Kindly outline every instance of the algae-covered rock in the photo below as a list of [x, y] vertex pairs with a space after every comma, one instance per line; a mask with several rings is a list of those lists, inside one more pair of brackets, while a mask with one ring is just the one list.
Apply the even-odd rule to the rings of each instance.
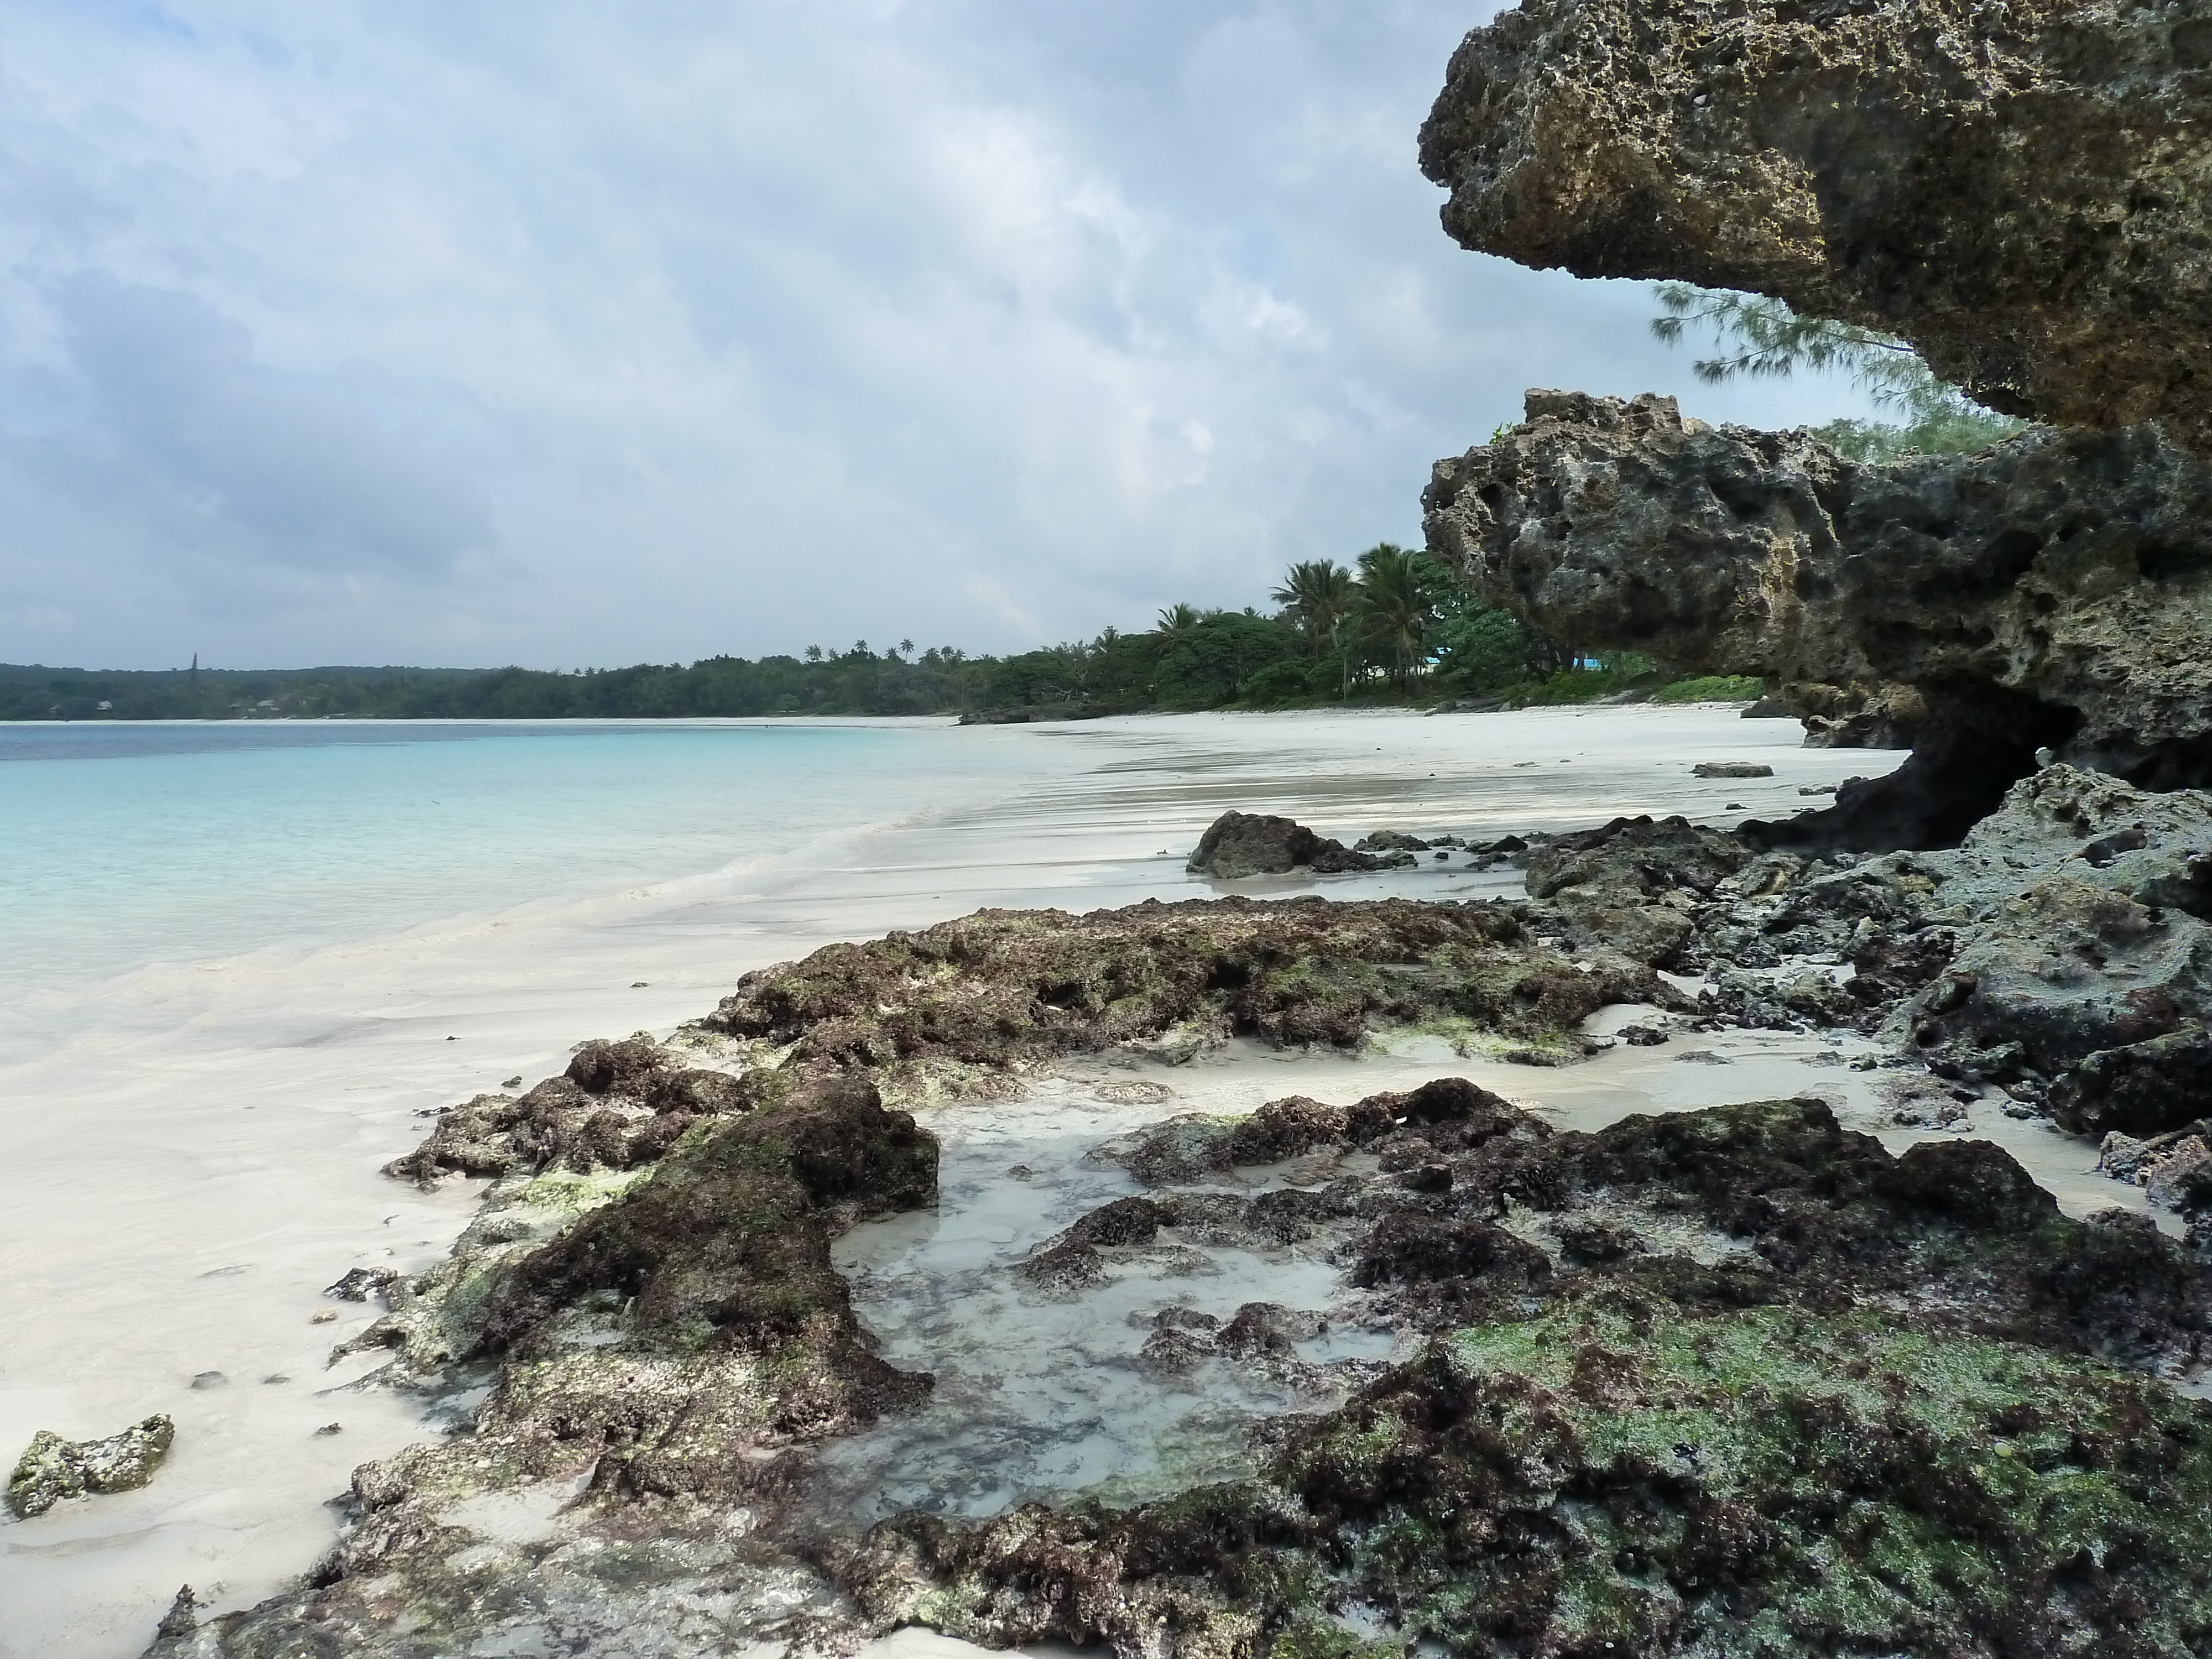
[[561, 1169], [578, 1173], [635, 1168], [657, 1159], [701, 1118], [743, 1113], [775, 1098], [786, 1083], [773, 1072], [757, 1070], [742, 1076], [682, 1064], [667, 1050], [642, 1035], [617, 1042], [595, 1041], [580, 1045], [563, 1075], [545, 1079], [521, 1096], [485, 1094], [441, 1112], [432, 1134], [413, 1152], [386, 1166], [386, 1173], [431, 1185], [446, 1174], [499, 1177]]
[[1587, 276], [1668, 278], [1778, 295], [1809, 315], [1839, 318], [1904, 336], [1944, 379], [1997, 409], [2060, 424], [2104, 428], [2154, 421], [2199, 450], [2212, 445], [2212, 271], [2201, 254], [2212, 228], [2212, 16], [2197, 0], [2014, 0], [2005, 5], [1929, 0], [1879, 5], [1834, 0], [1528, 0], [1465, 38], [1420, 137], [1422, 171], [1451, 191], [1443, 227], [1465, 246]]
[[934, 1066], [1001, 1071], [1073, 1054], [1184, 1036], [1190, 1048], [1243, 1035], [1283, 1045], [1354, 1046], [1374, 1027], [1436, 1021], [1480, 1036], [1566, 1051], [1579, 1022], [1607, 1002], [1681, 1003], [1680, 994], [1645, 966], [1601, 951], [1581, 966], [1543, 945], [1510, 905], [1228, 898], [1092, 912], [991, 910], [879, 941], [830, 945], [803, 960], [748, 973], [707, 1023], [728, 1036], [791, 1046], [791, 1064], [890, 1068]]
[[[1454, 1139], [1407, 1110], [1335, 1109], [1334, 1123], [1373, 1125], [1359, 1151], [1389, 1166], [1421, 1152], [1454, 1176], [1419, 1191], [1376, 1177], [1340, 1207], [1370, 1218], [1353, 1259], [1428, 1342], [1335, 1410], [1276, 1425], [1259, 1477], [1133, 1509], [1030, 1504], [978, 1522], [914, 1513], [882, 1523], [840, 1565], [840, 1579], [877, 1628], [914, 1622], [994, 1647], [1058, 1639], [1139, 1656], [1347, 1654], [1354, 1620], [1383, 1651], [1426, 1640], [1480, 1656], [1972, 1655], [2163, 1656], [2201, 1651], [2212, 1614], [2212, 1407], [2168, 1390], [2146, 1368], [2202, 1365], [2209, 1301], [2204, 1265], [2153, 1231], [2069, 1222], [2014, 1162], [1986, 1144], [1929, 1143], [1896, 1158], [1807, 1100], [1628, 1120], [1596, 1133], [1548, 1133], [1503, 1105], [1443, 1116], [1482, 1128]], [[1216, 1170], [1232, 1144], [1271, 1152], [1285, 1121], [1330, 1131], [1322, 1103], [1298, 1100], [1180, 1146], [1191, 1174]], [[1145, 1352], [1170, 1374], [1225, 1347], [1219, 1323], [1161, 1320]], [[1297, 1323], [1263, 1307], [1240, 1311], [1246, 1349], [1297, 1339]]]
[[174, 1422], [166, 1414], [155, 1414], [106, 1438], [76, 1443], [46, 1430], [38, 1432], [15, 1467], [6, 1490], [9, 1507], [19, 1518], [27, 1519], [43, 1514], [64, 1498], [134, 1489], [147, 1485], [164, 1461], [175, 1437]]
[[866, 1077], [795, 1079], [772, 1106], [698, 1122], [647, 1170], [581, 1176], [561, 1171], [514, 1184], [587, 1188], [568, 1209], [545, 1194], [502, 1205], [457, 1249], [454, 1265], [402, 1297], [365, 1341], [396, 1346], [400, 1375], [435, 1393], [481, 1392], [465, 1432], [356, 1470], [353, 1526], [311, 1579], [254, 1609], [209, 1620], [155, 1651], [258, 1659], [308, 1650], [402, 1658], [559, 1639], [594, 1653], [667, 1656], [793, 1638], [835, 1613], [836, 1595], [786, 1547], [755, 1536], [765, 1518], [786, 1511], [803, 1483], [805, 1448], [923, 1398], [931, 1379], [896, 1370], [875, 1355], [828, 1255], [830, 1238], [859, 1218], [927, 1205], [936, 1194], [936, 1145], [905, 1113], [886, 1110]]

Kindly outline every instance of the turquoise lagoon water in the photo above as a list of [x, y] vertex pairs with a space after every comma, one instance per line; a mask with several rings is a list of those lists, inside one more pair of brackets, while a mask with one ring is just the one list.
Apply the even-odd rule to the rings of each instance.
[[0, 724], [0, 998], [102, 979], [149, 963], [213, 960], [270, 947], [308, 949], [538, 901], [579, 898], [787, 855], [826, 834], [889, 821], [1018, 786], [1057, 760], [1042, 744], [1008, 744], [939, 722], [409, 722]]

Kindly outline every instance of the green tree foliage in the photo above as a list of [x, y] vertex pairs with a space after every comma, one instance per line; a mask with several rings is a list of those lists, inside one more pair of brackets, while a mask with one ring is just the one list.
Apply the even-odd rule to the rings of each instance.
[[1204, 618], [1200, 611], [1187, 603], [1178, 603], [1160, 611], [1155, 631], [1164, 637], [1173, 639], [1185, 635], [1198, 626]]
[[1436, 620], [1434, 587], [1437, 568], [1429, 561], [1393, 544], [1381, 543], [1360, 555], [1358, 562], [1359, 575], [1355, 617], [1360, 640], [1372, 659], [1385, 665], [1390, 683], [1402, 691], [1429, 663], [1431, 629]]
[[1718, 355], [1692, 362], [1698, 379], [1712, 385], [1742, 377], [1786, 377], [1799, 368], [1842, 371], [1894, 419], [1869, 422], [1843, 418], [1814, 428], [1814, 435], [1853, 460], [1882, 460], [1909, 453], [1962, 453], [1981, 448], [2023, 428], [2024, 422], [1988, 410], [1936, 377], [1904, 340], [1855, 325], [1800, 315], [1777, 299], [1668, 283], [1654, 288], [1662, 313], [1650, 325], [1657, 338], [1678, 343], [1693, 329], [1711, 332]]
[[1152, 629], [1127, 635], [1109, 627], [1095, 638], [995, 659], [941, 646], [915, 653], [910, 639], [878, 653], [862, 640], [842, 653], [810, 646], [801, 657], [732, 658], [577, 672], [344, 668], [261, 672], [205, 669], [147, 673], [0, 667], [0, 720], [292, 717], [552, 719], [917, 714], [1040, 707], [1095, 712], [1278, 707], [1505, 694], [1561, 701], [1599, 683], [1569, 671], [1570, 654], [1504, 612], [1483, 606], [1461, 581], [1425, 556], [1384, 542], [1359, 555], [1356, 569], [1323, 559], [1294, 564], [1275, 592], [1277, 614], [1168, 605]]
[[1283, 582], [1269, 596], [1304, 637], [1310, 653], [1317, 657], [1336, 648], [1344, 624], [1352, 618], [1357, 607], [1359, 584], [1352, 570], [1328, 559], [1297, 562], [1291, 566]]

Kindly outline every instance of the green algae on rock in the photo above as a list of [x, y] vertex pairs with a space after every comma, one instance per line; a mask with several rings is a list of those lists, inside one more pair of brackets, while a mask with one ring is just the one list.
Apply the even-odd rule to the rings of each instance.
[[878, 1622], [917, 1622], [995, 1647], [1049, 1639], [1109, 1643], [1120, 1655], [1300, 1654], [1358, 1615], [1397, 1652], [1424, 1638], [1478, 1655], [1806, 1656], [1841, 1654], [2160, 1656], [2201, 1653], [2212, 1620], [2212, 1410], [2142, 1379], [2013, 1345], [1918, 1333], [1880, 1315], [1628, 1308], [1590, 1293], [1532, 1321], [1456, 1329], [1336, 1412], [1295, 1427], [1263, 1478], [1127, 1511], [1027, 1508], [972, 1528], [916, 1515], [881, 1527], [847, 1570], [848, 1584]]
[[[904, 1113], [887, 1111], [865, 1077], [805, 1080], [771, 1107], [697, 1123], [647, 1172], [632, 1176], [543, 1176], [524, 1183], [456, 1258], [465, 1267], [425, 1285], [371, 1331], [420, 1385], [485, 1390], [466, 1431], [356, 1471], [356, 1522], [325, 1562], [295, 1590], [156, 1644], [161, 1653], [266, 1656], [308, 1650], [400, 1656], [453, 1653], [504, 1628], [595, 1632], [594, 1652], [698, 1651], [817, 1616], [817, 1576], [752, 1533], [791, 1497], [801, 1449], [920, 1397], [930, 1379], [896, 1370], [872, 1354], [829, 1257], [829, 1239], [856, 1219], [927, 1204], [936, 1191], [936, 1144]], [[577, 1189], [575, 1211], [540, 1234], [559, 1207], [549, 1183]], [[624, 1646], [630, 1625], [653, 1631], [647, 1647]]]
[[47, 1431], [40, 1431], [16, 1464], [5, 1492], [8, 1506], [19, 1519], [34, 1518], [65, 1498], [135, 1489], [147, 1485], [165, 1459], [174, 1439], [174, 1421], [165, 1414], [155, 1414], [108, 1437], [77, 1443]]
[[1072, 1054], [1178, 1037], [1193, 1048], [1248, 1034], [1279, 1045], [1355, 1046], [1373, 1026], [1443, 1021], [1508, 1042], [1565, 1052], [1576, 1027], [1601, 1005], [1633, 1001], [1684, 1006], [1680, 994], [1645, 966], [1601, 950], [1581, 963], [1544, 945], [1512, 906], [1309, 899], [1267, 902], [1234, 897], [1090, 912], [993, 910], [871, 943], [832, 945], [802, 960], [749, 973], [706, 1024], [732, 1036], [789, 1046], [792, 1064], [901, 1068], [931, 1066], [999, 1072]]
[[[1373, 1218], [1356, 1255], [1408, 1290], [1399, 1314], [1433, 1334], [1424, 1349], [1331, 1413], [1278, 1423], [1261, 1476], [1133, 1509], [1031, 1504], [977, 1523], [912, 1513], [879, 1525], [841, 1567], [842, 1581], [878, 1627], [912, 1621], [995, 1647], [1050, 1639], [1107, 1643], [1125, 1657], [1401, 1650], [1423, 1638], [1475, 1655], [1954, 1655], [2202, 1653], [2212, 1635], [2212, 1408], [2112, 1363], [2201, 1364], [2208, 1305], [2203, 1267], [2155, 1234], [2069, 1222], [2001, 1152], [1972, 1143], [1929, 1145], [1897, 1159], [1804, 1101], [1629, 1120], [1595, 1134], [1544, 1134], [1474, 1099], [1435, 1117], [1466, 1131], [1440, 1153], [1455, 1177], [1441, 1194], [1372, 1186], [1344, 1206]], [[1336, 1114], [1393, 1126], [1364, 1143], [1387, 1170], [1438, 1154], [1437, 1125], [1377, 1100]], [[1313, 1103], [1285, 1103], [1275, 1121], [1309, 1120]]]
[[557, 1168], [580, 1172], [637, 1168], [662, 1156], [691, 1124], [704, 1117], [741, 1113], [776, 1098], [787, 1081], [763, 1069], [739, 1076], [703, 1067], [681, 1066], [671, 1050], [641, 1033], [617, 1042], [594, 1041], [580, 1046], [563, 1075], [545, 1079], [523, 1095], [485, 1094], [441, 1112], [433, 1134], [413, 1152], [386, 1166], [386, 1173], [428, 1184], [448, 1174], [501, 1177]]

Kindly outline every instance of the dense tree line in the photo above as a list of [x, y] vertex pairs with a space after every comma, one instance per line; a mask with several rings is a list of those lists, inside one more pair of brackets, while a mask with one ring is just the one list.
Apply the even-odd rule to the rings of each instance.
[[179, 718], [591, 718], [924, 714], [1051, 708], [1078, 713], [1419, 702], [1487, 694], [1540, 702], [1597, 694], [1649, 672], [1651, 665], [1631, 659], [1578, 669], [1577, 653], [1476, 601], [1425, 556], [1382, 543], [1347, 567], [1326, 559], [1294, 564], [1273, 594], [1273, 612], [1168, 607], [1152, 628], [994, 659], [945, 647], [917, 651], [910, 640], [877, 651], [863, 640], [843, 652], [810, 646], [803, 654], [580, 671], [325, 668], [290, 671], [183, 670], [143, 673], [0, 667], [0, 720], [132, 720]]

